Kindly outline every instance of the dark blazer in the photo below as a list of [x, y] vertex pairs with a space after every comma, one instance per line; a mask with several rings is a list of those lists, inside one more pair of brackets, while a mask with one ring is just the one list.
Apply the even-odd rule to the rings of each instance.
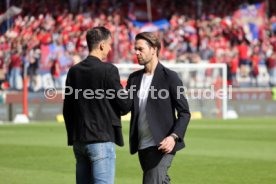
[[[67, 133], [68, 141], [68, 145], [72, 145], [74, 141], [88, 143], [105, 142], [109, 141], [114, 142], [120, 146], [124, 146], [121, 128], [120, 114], [124, 114], [128, 112], [129, 106], [128, 107], [129, 100], [119, 99], [115, 94], [123, 88], [121, 87], [118, 69], [113, 64], [102, 62], [99, 58], [92, 56], [88, 56], [86, 59], [72, 67], [70, 69], [67, 76], [65, 94], [69, 94], [70, 92], [69, 86], [73, 89], [73, 93], [69, 95], [65, 95], [63, 111]], [[112, 93], [105, 93], [107, 89], [114, 92]], [[82, 90], [77, 94], [75, 89]], [[91, 90], [84, 93], [82, 92], [87, 89]]]
[[[188, 104], [186, 99], [182, 92], [179, 99], [177, 99], [177, 86], [183, 86], [182, 82], [178, 76], [177, 73], [163, 66], [162, 64], [158, 63], [152, 81], [151, 86], [158, 90], [156, 91], [154, 96], [158, 99], [153, 99], [150, 94], [148, 96], [146, 108], [148, 123], [154, 140], [157, 145], [167, 136], [173, 133], [178, 135], [179, 139], [173, 151], [174, 152], [184, 148], [184, 137], [190, 118], [190, 114]], [[127, 89], [130, 89], [131, 84], [135, 86], [134, 98], [131, 110], [130, 138], [130, 150], [131, 154], [137, 153], [138, 149], [138, 130], [137, 123], [138, 125], [139, 105], [139, 99], [136, 92], [140, 89], [140, 85], [144, 70], [140, 70], [130, 74], [127, 85]], [[165, 99], [158, 98], [158, 91], [162, 89], [169, 91], [169, 97]], [[165, 97], [165, 93], [162, 93]], [[177, 118], [176, 115], [176, 110], [177, 112]]]

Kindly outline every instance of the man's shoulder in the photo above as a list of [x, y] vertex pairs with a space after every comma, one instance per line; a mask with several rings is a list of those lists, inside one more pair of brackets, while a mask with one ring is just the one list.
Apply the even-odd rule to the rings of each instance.
[[178, 73], [168, 68], [163, 65], [162, 64], [163, 68], [163, 71], [166, 78], [173, 79], [179, 78], [178, 74], [176, 74]]
[[86, 59], [83, 60], [78, 63], [71, 66], [70, 67], [68, 71], [68, 75], [70, 73], [74, 73], [79, 71], [82, 67], [84, 62]]
[[[115, 70], [118, 68], [113, 64], [108, 62], [104, 62], [95, 57], [88, 57], [90, 58], [86, 58], [84, 61], [84, 63], [90, 63], [88, 64], [92, 67], [96, 67], [100, 70], [111, 70], [111, 69]], [[87, 61], [89, 62], [86, 62]]]
[[134, 72], [129, 75], [129, 78], [137, 77], [143, 74], [144, 70], [145, 69], [141, 69], [139, 70], [138, 70]]
[[117, 68], [116, 67], [114, 64], [105, 62], [100, 63], [105, 67], [108, 68], [115, 68], [113, 67]]
[[80, 63], [73, 65], [69, 68], [68, 73], [71, 73], [75, 71], [76, 69], [77, 67], [78, 69], [78, 64]]
[[110, 72], [113, 71], [111, 72], [118, 71], [118, 69], [114, 64], [110, 63], [103, 62], [100, 64], [102, 68], [106, 71]]

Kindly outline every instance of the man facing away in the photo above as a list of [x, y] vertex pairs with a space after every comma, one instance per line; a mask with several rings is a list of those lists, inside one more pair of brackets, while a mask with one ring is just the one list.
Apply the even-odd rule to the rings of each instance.
[[[159, 39], [152, 33], [146, 32], [138, 34], [135, 39], [135, 51], [139, 64], [144, 66], [144, 69], [138, 71], [131, 74], [128, 79], [127, 90], [134, 86], [138, 89], [134, 93], [134, 99], [131, 108], [130, 142], [130, 151], [132, 155], [138, 151], [140, 164], [143, 170], [143, 184], [170, 184], [170, 179], [168, 175], [168, 170], [174, 157], [175, 153], [184, 147], [184, 137], [190, 118], [190, 114], [187, 101], [183, 94], [183, 86], [182, 82], [176, 72], [170, 70], [162, 65], [158, 59], [159, 51], [161, 47]], [[175, 111], [177, 111], [177, 116], [176, 118]]]
[[[86, 39], [89, 51], [89, 55], [86, 59], [70, 68], [67, 76], [66, 83], [65, 95], [63, 113], [66, 126], [68, 141], [68, 145], [73, 145], [73, 149], [76, 160], [76, 180], [77, 184], [113, 184], [115, 173], [115, 143], [120, 146], [123, 146], [123, 140], [121, 128], [120, 114], [126, 113], [128, 108], [128, 100], [121, 99], [115, 94], [119, 91], [123, 89], [121, 85], [118, 70], [113, 64], [102, 62], [107, 56], [111, 48], [111, 34], [109, 30], [103, 27], [95, 27], [87, 32]], [[106, 93], [109, 89], [109, 99]]]

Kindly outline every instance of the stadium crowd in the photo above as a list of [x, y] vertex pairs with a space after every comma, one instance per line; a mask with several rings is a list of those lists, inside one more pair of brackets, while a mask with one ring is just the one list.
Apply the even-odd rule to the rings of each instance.
[[[50, 71], [56, 86], [61, 87], [60, 75], [66, 72], [70, 66], [77, 63], [86, 57], [88, 53], [86, 48], [85, 31], [93, 26], [104, 26], [111, 30], [113, 37], [113, 49], [106, 61], [116, 63], [137, 63], [133, 47], [134, 36], [142, 30], [134, 25], [133, 20], [136, 14], [128, 10], [134, 5], [139, 5], [139, 1], [84, 1], [74, 8], [70, 7], [70, 3], [63, 3], [66, 1], [56, 1], [52, 0], [46, 1], [18, 1], [11, 1], [24, 10], [19, 15], [15, 16], [7, 31], [0, 34], [0, 81], [2, 81], [2, 88], [20, 89], [21, 74], [24, 62], [30, 78], [30, 84], [35, 83], [37, 72]], [[244, 0], [232, 0], [222, 5], [219, 0], [203, 0], [201, 16], [197, 18], [195, 1], [163, 1], [151, 0], [155, 10], [152, 18], [164, 17], [169, 20], [170, 26], [157, 32], [162, 39], [161, 59], [173, 63], [226, 63], [228, 67], [228, 83], [238, 87], [243, 78], [250, 78], [250, 81], [255, 81], [252, 85], [259, 86], [258, 75], [265, 75], [269, 76], [268, 86], [275, 86], [276, 74], [276, 16], [271, 14], [259, 31], [258, 39], [251, 40], [247, 37], [243, 28], [237, 24], [231, 15]], [[270, 11], [276, 13], [274, 5], [271, 0]], [[266, 72], [263, 73], [259, 70], [260, 68]], [[161, 11], [165, 9], [169, 11]]]

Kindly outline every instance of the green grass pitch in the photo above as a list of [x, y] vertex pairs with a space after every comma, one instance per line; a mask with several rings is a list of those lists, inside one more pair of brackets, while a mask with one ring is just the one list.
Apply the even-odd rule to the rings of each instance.
[[[171, 184], [276, 184], [276, 119], [240, 119], [238, 120], [209, 120], [191, 121], [186, 136], [186, 148], [178, 153], [173, 161], [172, 167], [169, 172], [172, 179]], [[49, 122], [42, 122], [23, 125], [0, 125], [0, 184], [71, 184], [75, 183], [75, 162], [71, 147], [66, 147], [66, 137], [64, 124], [53, 123]], [[125, 148], [117, 147], [116, 176], [115, 184], [141, 184], [141, 171], [137, 156], [129, 154], [128, 138], [129, 122], [123, 122], [123, 126], [125, 142]]]

